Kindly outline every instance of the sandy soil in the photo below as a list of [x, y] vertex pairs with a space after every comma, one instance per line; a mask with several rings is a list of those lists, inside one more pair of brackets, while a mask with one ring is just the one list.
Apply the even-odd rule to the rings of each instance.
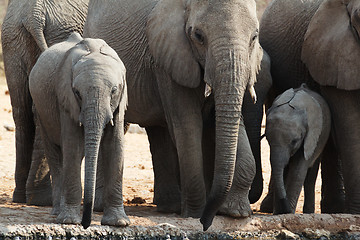
[[[124, 181], [124, 201], [126, 205], [126, 211], [132, 222], [132, 226], [121, 231], [148, 231], [137, 229], [141, 227], [158, 227], [174, 231], [181, 229], [190, 229], [201, 232], [201, 225], [197, 219], [183, 219], [174, 214], [163, 214], [157, 213], [155, 207], [152, 203], [153, 198], [153, 173], [150, 152], [146, 134], [134, 125], [126, 135]], [[10, 234], [39, 225], [50, 224], [51, 228], [36, 228], [28, 231], [57, 232], [56, 228], [69, 229], [69, 226], [54, 225], [55, 219], [49, 213], [51, 208], [30, 206], [12, 203], [11, 198], [14, 185], [15, 154], [14, 133], [14, 124], [12, 118], [10, 101], [6, 86], [1, 79], [0, 84], [0, 239], [2, 234]], [[208, 231], [225, 231], [229, 232], [240, 231], [260, 232], [267, 231], [270, 236], [272, 230], [279, 231], [286, 235], [288, 230], [296, 232], [304, 232], [304, 229], [325, 229], [329, 232], [360, 232], [360, 216], [311, 214], [307, 215], [291, 214], [280, 216], [265, 215], [258, 212], [261, 200], [251, 206], [255, 215], [247, 219], [233, 219], [221, 216], [216, 217], [213, 225]], [[269, 164], [269, 149], [265, 138], [262, 142], [263, 174], [265, 179], [265, 187], [262, 198], [266, 195], [271, 170]], [[316, 186], [316, 213], [320, 213], [319, 203], [320, 199], [320, 188], [321, 180], [319, 176]], [[100, 224], [101, 214], [96, 213], [93, 223], [95, 229]], [[144, 204], [130, 204], [134, 198], [140, 198], [144, 200]], [[303, 197], [302, 193], [297, 208], [297, 213], [301, 213]], [[111, 228], [100, 228], [106, 232], [115, 230]], [[80, 229], [80, 226], [72, 226], [71, 229]]]

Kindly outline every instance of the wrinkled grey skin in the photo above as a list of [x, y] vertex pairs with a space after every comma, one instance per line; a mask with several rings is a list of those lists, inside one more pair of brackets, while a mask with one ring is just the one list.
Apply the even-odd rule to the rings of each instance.
[[[289, 89], [275, 99], [271, 108], [267, 111], [266, 120], [266, 129], [265, 134], [270, 147], [270, 160], [272, 169], [271, 176], [271, 181], [273, 185], [273, 214], [295, 213], [297, 201], [303, 186], [305, 191], [305, 198], [303, 210], [306, 213], [313, 213], [315, 205], [315, 185], [320, 158], [320, 155], [326, 144], [329, 136], [331, 125], [331, 120], [330, 111], [324, 99], [318, 94], [308, 89], [306, 86], [302, 85], [299, 89]], [[287, 176], [284, 176], [284, 171], [287, 167]]]
[[[94, 0], [89, 2], [88, 18], [84, 28], [84, 36], [102, 38], [115, 49], [126, 66], [128, 74], [129, 104], [125, 117], [126, 121], [140, 124], [148, 129], [159, 128], [158, 134], [162, 134], [162, 139], [171, 139], [174, 145], [169, 151], [175, 150], [179, 160], [181, 191], [181, 214], [186, 217], [200, 217], [205, 229], [209, 227], [218, 209], [223, 203], [231, 187], [234, 172], [239, 128], [244, 128], [240, 118], [244, 92], [254, 84], [256, 72], [259, 66], [262, 53], [257, 42], [257, 28], [256, 5], [254, 0], [239, 1], [235, 0], [221, 1], [210, 0], [192, 1], [172, 1], [168, 0], [152, 1], [137, 0], [107, 1]], [[210, 193], [207, 198], [203, 174], [201, 143], [203, 122], [201, 110], [204, 99], [205, 82], [211, 86], [215, 97], [216, 125], [216, 148], [214, 182]], [[248, 155], [252, 155], [248, 140], [244, 138], [242, 142]], [[150, 142], [153, 154], [155, 148], [159, 155], [164, 154], [155, 142]], [[156, 137], [154, 130], [154, 136], [150, 133], [149, 139]]]
[[7, 12], [2, 25], [2, 44], [6, 77], [10, 95], [13, 112], [13, 116], [16, 128], [16, 153], [15, 188], [13, 196], [13, 201], [15, 202], [39, 205], [51, 205], [51, 185], [48, 165], [44, 157], [41, 140], [38, 128], [35, 135], [35, 127], [32, 110], [32, 102], [28, 88], [28, 76], [40, 53], [55, 43], [65, 40], [71, 32], [75, 31], [82, 32], [84, 22], [86, 17], [88, 0], [31, 0], [27, 1], [17, 0], [11, 0], [8, 5]]
[[108, 46], [102, 39], [83, 39], [78, 33], [74, 33], [65, 41], [50, 47], [42, 53], [31, 71], [29, 78], [29, 87], [40, 123], [45, 148], [45, 152], [49, 162], [53, 185], [53, 213], [57, 215], [57, 223], [80, 224], [80, 209], [82, 196], [81, 179], [81, 160], [85, 154], [84, 206], [82, 224], [86, 229], [90, 224], [95, 192], [97, 162], [98, 158], [102, 158], [105, 183], [104, 196], [104, 214], [101, 223], [107, 225], [124, 226], [129, 224], [129, 220], [124, 212], [122, 196], [122, 191], [124, 116], [127, 100], [127, 91], [125, 77], [125, 68], [115, 51]]
[[[269, 5], [265, 11], [260, 22], [260, 31], [259, 40], [263, 48], [269, 55], [271, 59], [271, 72], [273, 80], [273, 85], [270, 91], [271, 95], [269, 102], [270, 107], [273, 98], [290, 88], [298, 88], [302, 83], [306, 83], [310, 89], [320, 92], [320, 85], [312, 77], [307, 67], [301, 59], [304, 38], [310, 22], [313, 16], [323, 0], [288, 1], [286, 0], [274, 0]], [[338, 151], [335, 146], [333, 141], [334, 137], [330, 137], [328, 142], [323, 152], [321, 168], [322, 180], [322, 188], [321, 211], [324, 213], [344, 212], [344, 189], [340, 163], [338, 156]], [[267, 201], [263, 200], [260, 210], [266, 212], [272, 212], [272, 201]], [[326, 100], [330, 107], [333, 117], [335, 117], [330, 103], [327, 98]], [[312, 49], [312, 53], [317, 51], [317, 49]], [[326, 69], [320, 67], [317, 69]], [[334, 135], [333, 129], [331, 135]], [[270, 188], [269, 192], [273, 192]], [[324, 94], [321, 95], [326, 98]], [[344, 45], [339, 43], [338, 45]]]
[[[248, 136], [253, 155], [256, 163], [256, 173], [250, 189], [248, 200], [244, 199], [244, 191], [248, 191], [248, 184], [244, 185], [242, 178], [247, 175], [251, 176], [255, 173], [251, 172], [253, 163], [251, 157], [247, 158], [248, 162], [239, 163], [244, 160], [241, 156], [245, 153], [242, 142], [238, 142], [237, 157], [233, 184], [226, 201], [219, 210], [219, 213], [237, 217], [245, 215], [240, 211], [246, 211], [247, 202], [253, 203], [257, 201], [261, 196], [263, 188], [263, 180], [262, 176], [260, 148], [261, 132], [261, 125], [263, 114], [263, 106], [272, 82], [270, 71], [270, 59], [264, 50], [264, 53], [259, 73], [257, 75], [257, 81], [255, 85], [257, 100], [255, 104], [249, 93], [245, 92], [243, 107], [243, 116], [246, 132], [239, 131], [239, 135], [244, 134]], [[207, 100], [204, 106], [203, 111], [204, 122], [203, 143], [204, 164], [205, 180], [208, 192], [211, 187], [214, 168], [215, 146], [215, 107], [212, 95]]]

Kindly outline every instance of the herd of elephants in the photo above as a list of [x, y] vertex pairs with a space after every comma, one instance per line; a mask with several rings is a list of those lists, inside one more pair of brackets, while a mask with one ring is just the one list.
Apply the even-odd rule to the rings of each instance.
[[[122, 176], [124, 159], [124, 135], [130, 122], [146, 128], [151, 151], [154, 173], [154, 203], [159, 211], [177, 213], [184, 217], [199, 217], [205, 231], [211, 226], [214, 216], [218, 213], [234, 217], [247, 217], [251, 215], [250, 203], [258, 201], [263, 191], [260, 146], [263, 109], [267, 109], [265, 134], [270, 146], [270, 159], [272, 170], [269, 192], [261, 204], [261, 211], [277, 214], [294, 213], [302, 186], [305, 191], [304, 213], [314, 212], [314, 186], [320, 163], [322, 177], [321, 212], [360, 214], [360, 85], [360, 67], [355, 64], [360, 56], [360, 0], [272, 0], [259, 21], [254, 0], [10, 0], [2, 27], [2, 42], [5, 70], [16, 128], [16, 160], [14, 202], [38, 205], [52, 205], [58, 223], [81, 224], [86, 228], [90, 225], [92, 210], [103, 211], [102, 225], [127, 226], [130, 222], [124, 210], [122, 198]], [[83, 213], [81, 218], [82, 187], [81, 182], [81, 161], [85, 155], [85, 169]]]

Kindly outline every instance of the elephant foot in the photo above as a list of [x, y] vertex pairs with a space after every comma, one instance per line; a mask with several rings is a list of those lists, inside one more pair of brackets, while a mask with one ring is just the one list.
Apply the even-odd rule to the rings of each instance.
[[273, 195], [271, 194], [267, 194], [266, 196], [261, 203], [260, 208], [260, 212], [269, 213], [273, 213]]
[[181, 212], [181, 205], [180, 201], [175, 201], [177, 202], [173, 202], [161, 203], [157, 204], [157, 210], [158, 212], [169, 213], [173, 213], [180, 214]]
[[60, 207], [58, 204], [57, 206], [53, 206], [51, 213], [51, 215], [58, 216], [60, 213]]
[[42, 188], [40, 188], [31, 190], [27, 190], [26, 195], [26, 202], [28, 205], [43, 206], [52, 206], [52, 189], [51, 185], [49, 185]]
[[105, 210], [104, 209], [104, 214], [102, 219], [100, 224], [105, 225], [118, 226], [122, 227], [126, 226], [130, 224], [130, 221], [125, 212], [123, 207], [118, 207], [120, 208], [109, 208]]
[[261, 177], [261, 179], [256, 181], [256, 179], [255, 178], [250, 189], [249, 194], [249, 198], [250, 204], [256, 203], [260, 198], [262, 194], [263, 190], [263, 180]]
[[328, 214], [335, 213], [342, 213], [346, 212], [345, 203], [345, 193], [342, 192], [337, 195], [338, 196], [326, 197], [322, 197], [320, 205], [321, 205], [321, 213], [330, 213]]
[[80, 208], [79, 206], [73, 207], [68, 206], [64, 206], [61, 210], [59, 215], [57, 216], [56, 221], [57, 223], [64, 224], [80, 224], [81, 222], [80, 212]]
[[245, 196], [238, 195], [237, 197], [228, 196], [226, 201], [225, 202], [220, 208], [218, 211], [218, 214], [225, 215], [238, 218], [243, 218], [250, 217], [252, 213], [252, 212], [249, 201], [247, 193]]
[[281, 199], [275, 200], [274, 213], [275, 215], [279, 214], [283, 214], [294, 213], [294, 210], [292, 210], [288, 199], [287, 198], [283, 198]]
[[[179, 191], [177, 186], [175, 190], [171, 189], [166, 190], [165, 188], [160, 189], [163, 191], [156, 191], [154, 195], [154, 202], [157, 206], [157, 210], [158, 212], [169, 213], [175, 213], [180, 214], [181, 212], [181, 196], [180, 189]], [[160, 188], [155, 188], [155, 190], [156, 190]]]
[[185, 218], [190, 218], [188, 217], [195, 218], [201, 218], [203, 211], [205, 207], [205, 204], [204, 207], [202, 207], [194, 209], [184, 208], [182, 212], [181, 211], [181, 216]]
[[20, 190], [17, 188], [16, 187], [13, 193], [13, 202], [16, 203], [26, 203], [26, 197], [25, 190]]

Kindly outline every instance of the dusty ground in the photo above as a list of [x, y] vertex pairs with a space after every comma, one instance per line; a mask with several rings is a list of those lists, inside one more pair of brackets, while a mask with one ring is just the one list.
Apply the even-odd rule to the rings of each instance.
[[[151, 158], [146, 134], [134, 126], [126, 136], [124, 182], [124, 200], [126, 204], [126, 211], [132, 222], [131, 226], [127, 228], [120, 228], [100, 227], [101, 214], [96, 213], [94, 217], [93, 226], [85, 231], [80, 226], [62, 225], [52, 224], [56, 221], [49, 213], [51, 208], [29, 206], [11, 203], [11, 198], [14, 185], [15, 154], [14, 135], [10, 101], [5, 82], [2, 78], [0, 84], [0, 239], [4, 236], [28, 236], [36, 235], [43, 238], [51, 236], [99, 236], [108, 234], [119, 236], [148, 236], [152, 237], [159, 236], [165, 238], [167, 234], [173, 236], [183, 236], [187, 234], [189, 238], [209, 238], [221, 236], [225, 238], [237, 237], [235, 238], [248, 237], [267, 238], [276, 236], [295, 237], [311, 237], [316, 238], [340, 232], [346, 232], [341, 238], [349, 234], [356, 235], [360, 230], [360, 216], [342, 215], [327, 215], [319, 214], [320, 190], [321, 179], [318, 178], [316, 189], [316, 214], [301, 215], [297, 214], [291, 214], [280, 216], [274, 216], [257, 213], [261, 202], [251, 205], [255, 215], [247, 219], [233, 219], [221, 216], [216, 217], [213, 225], [204, 236], [201, 230], [201, 225], [197, 219], [183, 219], [174, 214], [159, 214], [152, 203], [153, 189], [153, 176]], [[263, 171], [265, 179], [265, 188], [262, 198], [266, 195], [271, 170], [268, 162], [269, 152], [267, 142], [263, 138], [262, 143]], [[133, 199], [139, 197], [146, 202], [142, 204], [129, 204]], [[301, 213], [303, 199], [301, 195], [296, 212]]]

